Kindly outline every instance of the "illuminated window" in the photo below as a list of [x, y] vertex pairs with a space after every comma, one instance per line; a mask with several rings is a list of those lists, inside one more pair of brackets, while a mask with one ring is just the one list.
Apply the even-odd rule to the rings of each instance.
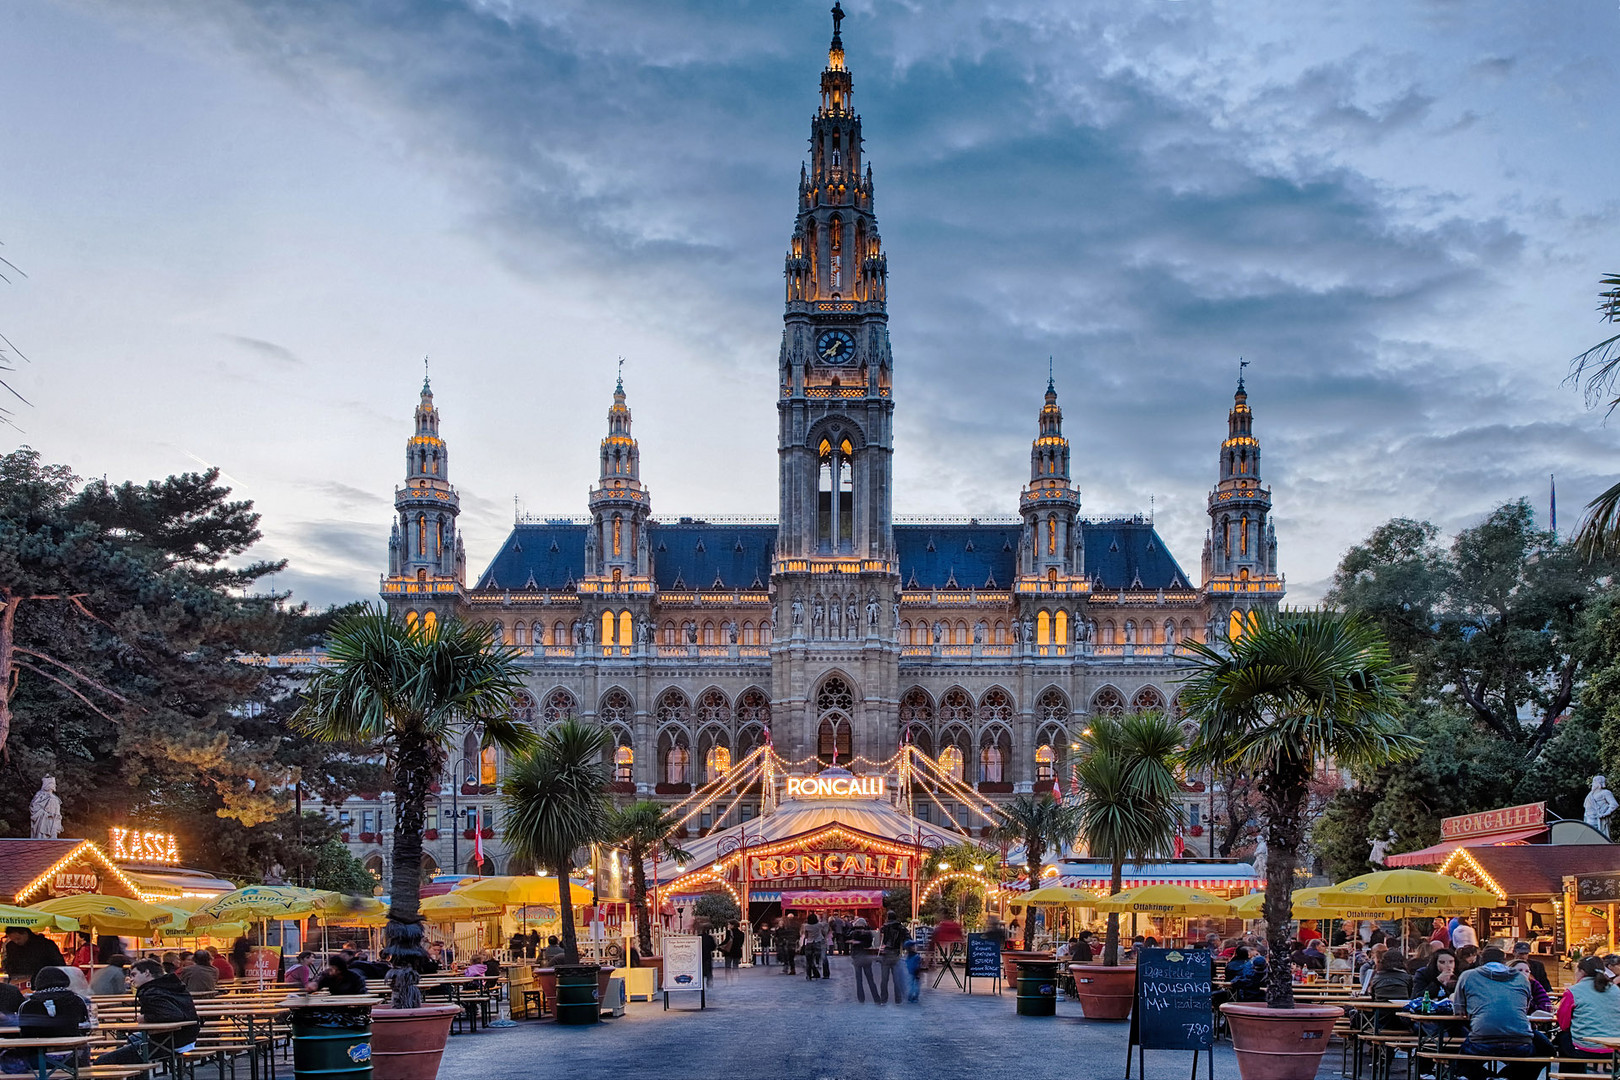
[[1042, 610], [1037, 613], [1037, 644], [1044, 645], [1051, 645], [1051, 617], [1048, 611]]
[[713, 782], [721, 778], [730, 770], [732, 763], [731, 751], [727, 746], [717, 745], [709, 751], [705, 764], [707, 782]]
[[418, 530], [418, 543], [417, 550], [419, 554], [425, 555], [427, 549], [426, 530], [426, 515], [419, 514], [417, 518]]
[[430, 610], [423, 613], [421, 623], [423, 632], [432, 634], [436, 629], [437, 621], [437, 616], [434, 611]]
[[1066, 611], [1059, 609], [1054, 616], [1054, 628], [1053, 635], [1055, 644], [1061, 645], [1068, 642], [1068, 617]]
[[836, 715], [823, 718], [820, 723], [818, 731], [817, 756], [823, 765], [830, 765], [848, 762], [851, 756], [851, 730], [849, 722], [846, 718]]
[[688, 750], [682, 745], [672, 745], [665, 754], [665, 782], [671, 784], [680, 784], [685, 783], [686, 772], [689, 756]]
[[1042, 744], [1037, 749], [1035, 756], [1037, 780], [1049, 781], [1055, 778], [1055, 752], [1050, 744]]
[[419, 617], [418, 613], [414, 610], [406, 611], [405, 622], [408, 629], [414, 629], [418, 621]]
[[947, 746], [940, 755], [938, 761], [941, 771], [951, 779], [960, 782], [964, 780], [964, 760], [961, 750], [955, 746]]
[[553, 625], [550, 638], [547, 644], [555, 646], [563, 646], [569, 644], [568, 633], [561, 620], [557, 620]]
[[995, 783], [1001, 783], [1003, 774], [1003, 761], [1000, 749], [994, 745], [986, 745], [981, 750], [981, 777], [984, 782]]
[[1240, 518], [1240, 554], [1247, 556], [1249, 548], [1249, 520], [1246, 514]]
[[[618, 623], [618, 644], [622, 646], [634, 643], [632, 613], [626, 609], [619, 614]], [[615, 570], [616, 578], [619, 572]]]
[[713, 622], [706, 620], [703, 625], [702, 630], [702, 644], [711, 646], [717, 644], [715, 626]]
[[1055, 588], [1057, 581], [1057, 569], [1055, 568], [1049, 568], [1047, 572], [1047, 580], [1049, 585]]
[[612, 552], [615, 557], [620, 556], [622, 552], [622, 517], [616, 513], [613, 518], [612, 527]]
[[1227, 636], [1234, 641], [1241, 637], [1244, 630], [1244, 624], [1242, 612], [1234, 609], [1229, 616], [1227, 632]]
[[614, 752], [614, 768], [615, 782], [623, 784], [632, 782], [634, 755], [631, 746], [626, 743], [621, 743]]
[[601, 616], [602, 629], [601, 636], [602, 645], [614, 645], [616, 620], [615, 614], [609, 611], [604, 611]]
[[479, 759], [479, 786], [494, 786], [497, 782], [497, 749], [493, 746], [482, 748]]

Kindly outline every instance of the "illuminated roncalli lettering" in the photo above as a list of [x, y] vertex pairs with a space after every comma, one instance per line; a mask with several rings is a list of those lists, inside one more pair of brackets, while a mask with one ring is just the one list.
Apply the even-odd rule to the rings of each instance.
[[792, 856], [770, 857], [750, 856], [750, 875], [753, 880], [766, 880], [797, 877], [843, 877], [905, 879], [911, 875], [911, 855], [874, 854], [866, 852], [817, 852]]
[[790, 798], [880, 798], [886, 795], [886, 778], [880, 776], [868, 777], [814, 777], [789, 777], [786, 782], [786, 795]]

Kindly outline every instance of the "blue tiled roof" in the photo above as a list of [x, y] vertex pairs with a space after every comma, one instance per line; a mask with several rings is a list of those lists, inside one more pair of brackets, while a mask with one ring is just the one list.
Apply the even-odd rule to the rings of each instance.
[[[691, 523], [655, 523], [648, 532], [658, 590], [725, 588], [757, 588], [768, 584], [776, 526]], [[1009, 588], [1015, 576], [1019, 525], [905, 524], [894, 526], [903, 588]], [[478, 582], [477, 588], [562, 590], [585, 574], [585, 524], [517, 524]], [[1087, 575], [1102, 589], [1190, 587], [1191, 583], [1150, 522], [1131, 519], [1083, 525]]]

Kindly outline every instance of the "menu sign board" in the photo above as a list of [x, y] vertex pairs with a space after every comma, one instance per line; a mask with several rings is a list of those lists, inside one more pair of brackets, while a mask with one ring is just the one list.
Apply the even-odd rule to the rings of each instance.
[[1577, 902], [1590, 903], [1609, 903], [1620, 902], [1620, 873], [1611, 872], [1588, 875], [1579, 875], [1575, 877], [1575, 895]]
[[700, 1008], [707, 1004], [702, 972], [702, 938], [697, 935], [664, 934], [663, 939], [663, 990], [667, 1010], [669, 993], [679, 991], [694, 991], [700, 995]]
[[1201, 1051], [1212, 1048], [1214, 1034], [1212, 970], [1211, 953], [1205, 950], [1143, 949], [1137, 961], [1136, 1005], [1133, 1015], [1140, 1045], [1145, 1049]]
[[966, 974], [968, 978], [1000, 979], [1002, 973], [1001, 956], [1001, 941], [983, 934], [968, 934], [966, 946]]

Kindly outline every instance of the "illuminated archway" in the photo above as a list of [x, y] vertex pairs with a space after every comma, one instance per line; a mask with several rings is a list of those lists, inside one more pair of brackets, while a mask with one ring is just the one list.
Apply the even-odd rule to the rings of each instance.
[[[688, 890], [694, 885], [700, 882], [711, 882], [727, 893], [739, 907], [743, 907], [741, 896], [737, 889], [722, 877], [708, 871], [700, 871], [680, 877], [659, 890], [665, 895], [673, 895]], [[705, 888], [705, 892], [714, 890]]]
[[992, 894], [999, 888], [997, 883], [979, 873], [972, 871], [952, 871], [933, 878], [925, 887], [919, 897], [919, 903], [925, 903], [943, 886], [954, 881], [969, 880]]

